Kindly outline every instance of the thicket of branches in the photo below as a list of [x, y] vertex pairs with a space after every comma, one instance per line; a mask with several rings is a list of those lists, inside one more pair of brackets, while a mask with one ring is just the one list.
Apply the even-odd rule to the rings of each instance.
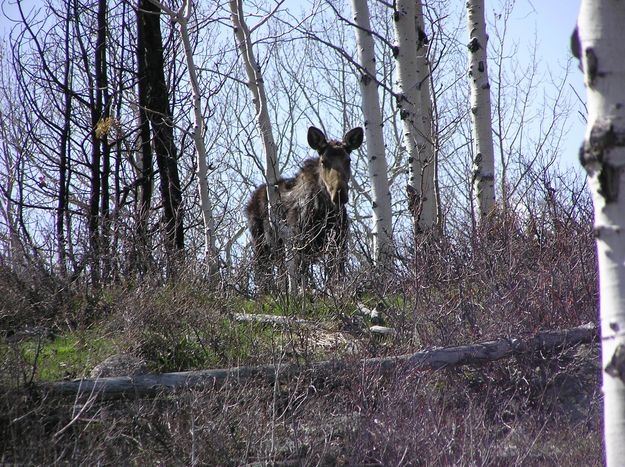
[[[60, 290], [72, 285], [100, 286], [131, 277], [168, 277], [180, 266], [202, 270], [202, 219], [196, 187], [191, 89], [182, 45], [174, 23], [158, 16], [153, 2], [76, 2], [49, 0], [30, 9], [21, 3], [12, 14], [16, 24], [0, 49], [2, 178], [0, 253], [4, 270], [24, 279], [35, 271]], [[363, 122], [358, 87], [360, 71], [355, 60], [353, 24], [349, 4], [321, 1], [296, 9], [281, 3], [245, 2], [245, 12], [264, 79], [282, 173], [292, 173], [307, 154], [304, 135], [308, 125], [318, 126], [334, 137]], [[560, 220], [586, 225], [589, 209], [583, 180], [560, 170], [557, 163], [572, 104], [566, 90], [567, 69], [561, 82], [544, 83], [537, 63], [521, 64], [512, 61], [506, 27], [515, 2], [505, 1], [491, 28], [491, 76], [497, 161], [498, 209], [502, 223], [513, 218], [557, 235]], [[263, 181], [263, 157], [254, 120], [255, 115], [229, 17], [227, 3], [194, 4], [190, 28], [203, 102], [210, 189], [222, 286], [251, 291], [248, 242], [242, 208], [253, 187]], [[428, 2], [424, 13], [430, 53], [435, 143], [439, 166], [443, 236], [449, 244], [476, 245], [470, 176], [471, 154], [465, 30], [460, 7], [452, 1]], [[373, 1], [370, 6], [376, 42], [380, 96], [393, 205], [395, 247], [399, 263], [425, 247], [412, 234], [405, 189], [409, 162], [402, 143], [401, 116], [396, 102], [393, 19], [389, 5]], [[361, 149], [353, 162], [350, 253], [352, 270], [369, 265], [371, 257], [369, 242], [371, 200], [365, 153]], [[157, 25], [162, 33], [162, 83], [154, 76], [160, 62], [150, 59], [158, 50]], [[546, 97], [538, 111], [535, 95], [540, 88]]]

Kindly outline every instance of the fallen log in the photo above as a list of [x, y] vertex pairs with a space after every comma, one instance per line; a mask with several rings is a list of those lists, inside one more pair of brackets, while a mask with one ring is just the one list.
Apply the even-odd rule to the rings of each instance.
[[317, 324], [307, 320], [285, 316], [265, 314], [257, 314], [235, 313], [234, 312], [233, 317], [234, 321], [243, 322], [256, 323], [283, 326], [297, 325], [306, 326], [317, 326]]
[[395, 329], [383, 326], [378, 325], [374, 325], [369, 327], [369, 331], [374, 334], [383, 335], [393, 335], [396, 333]]
[[[256, 378], [271, 383], [279, 379], [309, 371], [316, 375], [331, 375], [355, 363], [338, 360], [328, 360], [305, 365], [292, 363], [286, 364], [236, 367], [232, 368], [129, 376], [74, 380], [57, 382], [38, 385], [41, 389], [50, 394], [75, 397], [86, 396], [102, 399], [128, 398], [154, 396], [163, 392], [185, 389], [217, 387], [227, 382], [236, 383]], [[400, 365], [415, 370], [434, 370], [463, 365], [477, 365], [531, 352], [561, 349], [581, 344], [589, 344], [598, 340], [598, 328], [594, 323], [588, 324], [571, 329], [540, 332], [528, 338], [505, 338], [476, 344], [433, 349], [400, 356], [363, 359], [359, 365], [366, 369], [376, 369], [384, 372], [391, 371]]]

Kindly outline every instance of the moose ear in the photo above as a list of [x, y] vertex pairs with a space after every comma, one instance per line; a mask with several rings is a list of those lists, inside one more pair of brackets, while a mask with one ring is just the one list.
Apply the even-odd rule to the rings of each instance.
[[348, 145], [351, 150], [354, 150], [360, 147], [363, 141], [364, 136], [362, 127], [357, 127], [350, 130], [345, 134], [343, 139], [344, 143]]
[[326, 136], [321, 130], [315, 127], [309, 127], [307, 137], [309, 146], [316, 150], [322, 150], [327, 144]]

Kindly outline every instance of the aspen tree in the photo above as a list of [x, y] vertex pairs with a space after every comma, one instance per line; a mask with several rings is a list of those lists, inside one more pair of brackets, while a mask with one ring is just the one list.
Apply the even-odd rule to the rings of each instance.
[[201, 95], [188, 29], [188, 24], [192, 11], [192, 0], [184, 0], [177, 12], [154, 0], [150, 0], [167, 13], [171, 20], [178, 25], [180, 35], [183, 45], [192, 93], [194, 116], [195, 122], [192, 134], [197, 156], [196, 174], [204, 229], [204, 257], [207, 262], [211, 278], [218, 272], [218, 256], [215, 238], [215, 226], [208, 186], [208, 177], [207, 154], [204, 139], [204, 130], [205, 126], [202, 114]]
[[415, 17], [417, 36], [417, 71], [421, 96], [421, 109], [420, 113], [422, 120], [422, 126], [424, 133], [426, 143], [423, 149], [424, 153], [421, 158], [432, 162], [426, 169], [426, 177], [431, 177], [434, 191], [434, 205], [436, 220], [436, 224], [439, 229], [442, 227], [442, 219], [438, 178], [438, 160], [435, 148], [435, 142], [436, 138], [434, 124], [431, 89], [430, 83], [431, 79], [431, 72], [430, 63], [428, 55], [429, 51], [429, 39], [425, 31], [425, 26], [422, 1], [416, 0], [415, 5]]
[[262, 73], [253, 51], [250, 31], [245, 21], [242, 0], [230, 0], [231, 17], [237, 42], [245, 67], [248, 78], [248, 86], [252, 94], [256, 112], [256, 119], [265, 155], [265, 180], [267, 192], [267, 205], [270, 222], [274, 236], [288, 239], [287, 250], [287, 262], [289, 290], [296, 293], [300, 287], [300, 280], [293, 251], [294, 245], [290, 244], [292, 237], [279, 211], [279, 194], [277, 181], [281, 178], [278, 162], [277, 148], [273, 134]]
[[472, 175], [473, 195], [478, 214], [478, 223], [482, 223], [492, 211], [495, 205], [494, 156], [491, 111], [490, 86], [488, 77], [487, 56], [487, 39], [484, 9], [484, 0], [467, 0], [467, 10], [469, 41], [468, 47], [469, 53], [469, 79], [471, 94], [471, 116], [474, 158], [473, 163]]
[[622, 36], [622, 29], [625, 22], [625, 2], [613, 0], [582, 0], [578, 26], [572, 38], [573, 52], [581, 61], [587, 93], [588, 118], [584, 144], [580, 153], [581, 162], [587, 172], [594, 205], [594, 223], [598, 256], [604, 404], [604, 430], [607, 466], [624, 465], [625, 459], [625, 180], [625, 61], [625, 43]]
[[377, 86], [375, 52], [369, 16], [369, 10], [366, 0], [352, 0], [352, 5], [358, 54], [357, 59], [361, 67], [360, 87], [362, 99], [362, 110], [365, 120], [365, 138], [367, 145], [367, 156], [369, 173], [372, 189], [373, 224], [372, 228], [373, 246], [373, 258], [376, 266], [386, 266], [390, 265], [392, 249], [392, 219], [391, 200], [387, 170], [388, 172], [383, 135], [383, 125]]
[[244, 17], [242, 0], [230, 0], [231, 18], [239, 50], [245, 66], [246, 73], [248, 77], [248, 86], [252, 94], [255, 107], [257, 124], [260, 134], [265, 156], [265, 181], [268, 188], [267, 192], [271, 219], [276, 222], [271, 210], [276, 206], [277, 195], [276, 183], [280, 178], [280, 171], [278, 163], [277, 148], [273, 135], [266, 94], [261, 69], [254, 54], [250, 32], [245, 21]]
[[137, 17], [139, 38], [137, 42], [144, 50], [137, 56], [143, 58], [143, 64], [137, 68], [142, 74], [137, 78], [141, 104], [145, 104], [145, 114], [150, 123], [152, 131], [152, 145], [156, 159], [160, 181], [160, 189], [162, 202], [165, 249], [167, 260], [168, 274], [175, 273], [181, 254], [184, 250], [183, 197], [177, 158], [177, 150], [174, 132], [174, 120], [170, 100], [170, 91], [166, 85], [163, 42], [160, 21], [161, 9], [150, 0], [140, 0]]
[[394, 20], [396, 43], [394, 53], [397, 63], [397, 79], [400, 90], [397, 98], [397, 102], [404, 130], [404, 143], [408, 152], [410, 172], [410, 192], [412, 209], [415, 220], [415, 226], [418, 232], [426, 232], [432, 229], [436, 222], [436, 200], [434, 186], [434, 164], [431, 140], [426, 135], [423, 114], [426, 110], [422, 102], [422, 93], [421, 84], [426, 76], [422, 67], [424, 61], [418, 59], [417, 52], [418, 43], [416, 18], [417, 8], [414, 0], [399, 0], [395, 3]]

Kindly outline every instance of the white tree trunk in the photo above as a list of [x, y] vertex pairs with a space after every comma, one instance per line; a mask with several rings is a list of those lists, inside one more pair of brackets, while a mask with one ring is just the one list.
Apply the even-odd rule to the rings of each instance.
[[613, 0], [582, 0], [578, 23], [578, 41], [573, 52], [581, 58], [587, 92], [588, 120], [581, 160], [588, 174], [594, 207], [594, 225], [596, 236], [599, 271], [600, 313], [602, 344], [602, 353], [606, 458], [608, 466], [623, 465], [625, 460], [625, 208], [625, 110], [625, 43], [622, 30], [625, 23], [625, 2]]
[[277, 158], [277, 149], [273, 135], [262, 73], [254, 55], [250, 33], [244, 18], [242, 0], [230, 0], [231, 17], [237, 42], [245, 67], [248, 78], [248, 86], [253, 96], [253, 101], [255, 106], [257, 123], [265, 155], [265, 176], [268, 187], [268, 194], [270, 207], [274, 206], [278, 191], [269, 187], [275, 188], [276, 181], [280, 178], [280, 173]]
[[352, 0], [353, 15], [356, 26], [355, 30], [358, 55], [358, 61], [362, 68], [360, 82], [362, 101], [362, 109], [365, 120], [365, 128], [369, 174], [372, 186], [373, 222], [372, 230], [373, 244], [373, 257], [377, 266], [386, 266], [390, 265], [393, 250], [391, 197], [389, 188], [387, 163], [385, 153], [382, 118], [377, 87], [375, 52], [369, 17], [369, 10], [366, 0]]
[[469, 43], [469, 78], [471, 93], [471, 113], [473, 137], [473, 151], [474, 157], [472, 175], [472, 180], [475, 202], [478, 212], [478, 222], [482, 223], [492, 211], [495, 205], [494, 156], [491, 111], [490, 86], [488, 78], [487, 65], [487, 40], [484, 10], [484, 0], [467, 0]]
[[3, 188], [3, 195], [0, 199], [0, 215], [4, 222], [8, 239], [7, 243], [6, 256], [7, 264], [11, 264], [14, 269], [19, 266], [23, 266], [22, 247], [18, 234], [19, 229], [18, 223], [14, 218], [14, 209], [13, 204], [14, 186], [16, 181], [15, 174], [19, 169], [16, 167], [16, 163], [13, 159], [13, 149], [9, 147], [9, 141], [11, 138], [5, 124], [6, 121], [5, 116], [0, 113], [0, 142], [2, 159], [1, 163], [4, 169], [2, 184]]
[[413, 213], [415, 217], [417, 230], [423, 232], [431, 230], [436, 223], [436, 202], [434, 182], [434, 172], [433, 149], [432, 143], [424, 126], [425, 110], [422, 100], [422, 84], [427, 75], [423, 67], [423, 60], [418, 59], [417, 52], [418, 42], [417, 38], [416, 7], [414, 0], [397, 0], [395, 4], [394, 19], [396, 38], [395, 57], [397, 61], [398, 82], [400, 90], [397, 101], [404, 129], [404, 141], [409, 158], [410, 176], [410, 184], [413, 189]]
[[426, 168], [424, 172], [424, 178], [432, 180], [434, 195], [434, 207], [436, 219], [436, 224], [438, 228], [442, 228], [442, 218], [438, 179], [438, 158], [435, 149], [435, 142], [436, 138], [434, 124], [431, 89], [431, 73], [430, 64], [428, 56], [429, 50], [429, 44], [425, 29], [422, 3], [421, 0], [416, 0], [415, 5], [415, 18], [417, 33], [417, 73], [420, 79], [421, 107], [422, 126], [425, 136], [426, 143], [424, 149], [422, 160], [433, 161]]
[[208, 266], [211, 277], [218, 273], [219, 266], [215, 237], [215, 226], [208, 186], [208, 180], [207, 153], [204, 141], [204, 120], [202, 115], [201, 94], [188, 29], [188, 23], [192, 10], [192, 0], [184, 0], [177, 13], [158, 1], [152, 0], [161, 10], [168, 14], [172, 21], [178, 24], [180, 34], [184, 49], [186, 62], [192, 89], [193, 106], [195, 123], [192, 135], [196, 149], [197, 163], [196, 173], [200, 203], [204, 227], [204, 256]]
[[257, 124], [260, 134], [265, 156], [265, 179], [268, 203], [268, 215], [274, 236], [289, 240], [286, 246], [287, 252], [287, 270], [290, 290], [294, 292], [298, 290], [300, 285], [299, 271], [294, 250], [295, 246], [291, 243], [293, 239], [286, 223], [281, 221], [281, 215], [279, 211], [279, 192], [277, 182], [280, 178], [280, 171], [278, 163], [277, 149], [273, 135], [262, 73], [254, 54], [250, 32], [244, 19], [243, 0], [230, 0], [231, 17], [238, 46], [242, 56], [248, 78], [248, 86], [252, 94], [255, 107]]

